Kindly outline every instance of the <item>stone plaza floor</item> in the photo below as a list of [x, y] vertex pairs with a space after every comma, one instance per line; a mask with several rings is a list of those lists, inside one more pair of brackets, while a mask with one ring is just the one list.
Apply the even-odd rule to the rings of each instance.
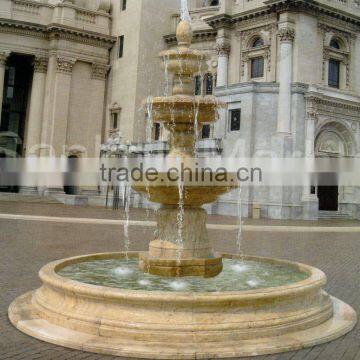
[[[16, 297], [39, 286], [40, 282], [37, 276], [39, 269], [48, 262], [67, 257], [98, 252], [122, 251], [124, 243], [124, 230], [122, 224], [105, 220], [124, 220], [124, 212], [88, 207], [72, 207], [54, 204], [35, 204], [0, 201], [0, 359], [32, 360], [39, 359], [119, 359], [114, 357], [81, 352], [51, 345], [26, 336], [11, 326], [7, 317], [7, 307]], [[343, 220], [314, 222], [264, 221], [246, 221], [242, 238], [242, 251], [248, 254], [281, 258], [306, 263], [322, 269], [328, 276], [327, 291], [349, 304], [360, 314], [360, 222]], [[256, 358], [256, 359], [307, 360], [360, 360], [360, 324], [352, 332], [334, 342], [294, 352]], [[234, 252], [236, 248], [236, 218], [217, 216], [212, 216], [208, 218], [211, 225], [209, 232], [217, 250], [225, 252]], [[132, 209], [129, 218], [140, 223], [130, 223], [130, 231], [131, 250], [145, 250], [154, 230], [153, 223], [154, 217], [152, 212]]]

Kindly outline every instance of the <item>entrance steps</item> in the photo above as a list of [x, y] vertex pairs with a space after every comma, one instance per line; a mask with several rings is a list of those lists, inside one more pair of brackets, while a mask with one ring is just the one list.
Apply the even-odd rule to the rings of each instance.
[[323, 220], [340, 219], [347, 220], [352, 219], [348, 214], [344, 214], [337, 211], [319, 211], [319, 212], [318, 216], [319, 220]]

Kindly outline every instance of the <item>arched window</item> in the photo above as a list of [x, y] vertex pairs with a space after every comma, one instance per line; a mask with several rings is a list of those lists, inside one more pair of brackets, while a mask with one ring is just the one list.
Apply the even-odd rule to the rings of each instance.
[[330, 47], [334, 48], [335, 49], [340, 50], [340, 48], [341, 48], [339, 43], [338, 40], [334, 39], [333, 38], [330, 42]]
[[253, 48], [260, 47], [264, 45], [264, 43], [261, 37], [257, 37], [253, 42], [252, 46]]

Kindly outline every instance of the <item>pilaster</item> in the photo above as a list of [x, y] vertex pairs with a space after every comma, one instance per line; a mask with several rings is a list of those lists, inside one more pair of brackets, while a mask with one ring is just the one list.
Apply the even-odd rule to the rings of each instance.
[[291, 134], [291, 89], [293, 69], [293, 44], [295, 37], [295, 31], [292, 24], [288, 22], [279, 24], [278, 36], [280, 43], [279, 77], [279, 87], [278, 110], [278, 115], [277, 132], [282, 133]]
[[10, 52], [9, 52], [4, 51], [0, 52], [0, 126], [1, 124], [2, 107], [4, 91], [5, 71], [6, 63], [8, 58], [10, 54]]

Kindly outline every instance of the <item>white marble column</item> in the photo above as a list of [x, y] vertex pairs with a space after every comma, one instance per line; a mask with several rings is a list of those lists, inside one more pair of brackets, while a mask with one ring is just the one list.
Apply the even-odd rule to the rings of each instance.
[[231, 48], [230, 44], [227, 40], [222, 39], [216, 44], [216, 48], [218, 55], [217, 76], [217, 82], [216, 86], [219, 87], [228, 85], [228, 70], [229, 56]]
[[[231, 49], [230, 43], [224, 35], [224, 31], [219, 31], [220, 37], [218, 37], [216, 45], [216, 50], [218, 54], [217, 76], [216, 87], [223, 87], [228, 85], [228, 75], [229, 57]], [[226, 132], [226, 127], [227, 109], [219, 109], [219, 121], [215, 125], [215, 129], [214, 127], [216, 137], [223, 137]]]
[[291, 134], [291, 88], [292, 84], [293, 62], [293, 43], [295, 36], [295, 31], [287, 25], [286, 27], [281, 27], [278, 33], [280, 40], [280, 48], [279, 71], [279, 88], [278, 111], [277, 133]]
[[44, 57], [36, 57], [34, 61], [34, 72], [31, 92], [31, 96], [29, 113], [27, 133], [26, 140], [26, 156], [31, 156], [38, 155], [40, 149], [41, 139], [41, 135], [43, 118], [44, 100], [45, 94], [46, 76], [48, 64], [48, 58]]
[[6, 62], [9, 55], [9, 53], [7, 52], [0, 52], [0, 126], [1, 124], [2, 107], [4, 91], [5, 71]]
[[[315, 159], [315, 140], [316, 124], [318, 113], [314, 110], [310, 108], [307, 112], [306, 122], [305, 137], [305, 159], [307, 160], [308, 170], [312, 171], [313, 163]], [[302, 198], [303, 212], [303, 218], [306, 220], [316, 220], [318, 217], [318, 200], [316, 194], [311, 194], [311, 186], [316, 184], [312, 183], [313, 179], [311, 178], [311, 174], [308, 174], [305, 179], [303, 190]]]
[[[43, 148], [41, 150], [41, 156], [48, 157], [48, 156], [60, 158], [64, 155], [64, 146], [66, 146], [69, 108], [71, 90], [72, 72], [76, 59], [74, 58], [60, 56], [56, 53], [51, 53], [50, 55], [46, 80], [45, 102], [43, 118], [42, 139]], [[41, 184], [46, 194], [50, 194], [55, 196], [63, 193], [64, 178], [58, 176], [57, 178], [53, 177], [50, 182]]]

